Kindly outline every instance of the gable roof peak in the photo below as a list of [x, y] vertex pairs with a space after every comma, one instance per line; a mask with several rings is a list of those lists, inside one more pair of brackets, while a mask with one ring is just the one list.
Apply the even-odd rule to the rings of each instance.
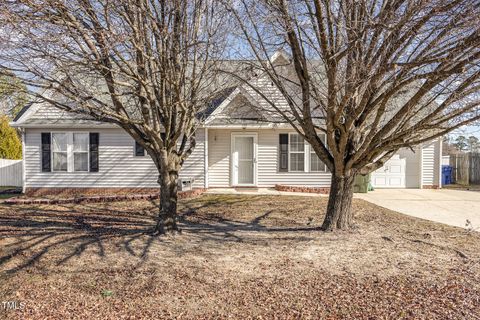
[[270, 57], [270, 61], [273, 65], [276, 62], [282, 61], [286, 62], [290, 62], [290, 55], [283, 49], [279, 49]]

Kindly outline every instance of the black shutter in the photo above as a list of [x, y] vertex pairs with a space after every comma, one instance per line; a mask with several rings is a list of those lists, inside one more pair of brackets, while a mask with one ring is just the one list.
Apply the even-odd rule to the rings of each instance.
[[136, 141], [135, 142], [135, 156], [145, 156], [145, 151], [143, 146], [141, 145]]
[[50, 132], [45, 132], [47, 133], [41, 133], [41, 145], [42, 143], [41, 149], [42, 153], [41, 160], [42, 172], [51, 172], [51, 136]]
[[288, 172], [288, 134], [279, 134], [279, 172]]
[[90, 133], [89, 136], [89, 156], [90, 172], [98, 172], [99, 170], [99, 154], [98, 150], [99, 140], [99, 133]]

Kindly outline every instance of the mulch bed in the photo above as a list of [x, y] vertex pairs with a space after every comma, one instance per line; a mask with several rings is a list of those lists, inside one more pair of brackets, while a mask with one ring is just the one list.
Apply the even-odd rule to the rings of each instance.
[[22, 188], [13, 187], [11, 188], [0, 188], [0, 195], [5, 194], [21, 194], [22, 192]]
[[[50, 199], [21, 197], [23, 198], [10, 198], [3, 201], [4, 204], [9, 205], [19, 205], [44, 204], [48, 205], [63, 204], [67, 204], [71, 203], [75, 204], [86, 203], [97, 203], [110, 202], [127, 201], [150, 200], [160, 199], [160, 193], [155, 193], [153, 194], [142, 194], [120, 195], [83, 196], [66, 198], [56, 198]], [[184, 199], [194, 197], [204, 193], [207, 189], [202, 189], [194, 189], [187, 191], [182, 191], [178, 192], [178, 199]]]

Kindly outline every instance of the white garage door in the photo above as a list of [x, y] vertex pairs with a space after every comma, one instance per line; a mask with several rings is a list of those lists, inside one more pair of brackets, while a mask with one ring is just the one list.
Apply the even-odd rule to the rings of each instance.
[[406, 176], [405, 172], [406, 166], [406, 162], [405, 158], [401, 159], [399, 155], [395, 155], [393, 158], [386, 162], [384, 166], [373, 172], [371, 178], [371, 182], [374, 188], [406, 188], [405, 182]]

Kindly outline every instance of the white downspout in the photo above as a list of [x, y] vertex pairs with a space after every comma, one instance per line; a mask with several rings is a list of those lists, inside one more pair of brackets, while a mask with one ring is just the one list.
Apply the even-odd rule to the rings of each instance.
[[420, 189], [423, 189], [423, 157], [423, 150], [424, 144], [420, 145]]
[[442, 166], [443, 142], [443, 138], [441, 137], [437, 138], [439, 139], [439, 169], [438, 167], [439, 172], [438, 183], [438, 187], [440, 188], [444, 187], [442, 185]]
[[26, 129], [21, 127], [22, 150], [22, 193], [25, 193], [26, 189], [26, 167], [25, 163], [26, 159], [25, 154], [26, 153], [25, 149], [26, 143], [25, 145], [26, 133], [25, 134]]
[[207, 188], [209, 187], [209, 183], [208, 164], [208, 128], [205, 128], [204, 137], [204, 181], [204, 187]]

